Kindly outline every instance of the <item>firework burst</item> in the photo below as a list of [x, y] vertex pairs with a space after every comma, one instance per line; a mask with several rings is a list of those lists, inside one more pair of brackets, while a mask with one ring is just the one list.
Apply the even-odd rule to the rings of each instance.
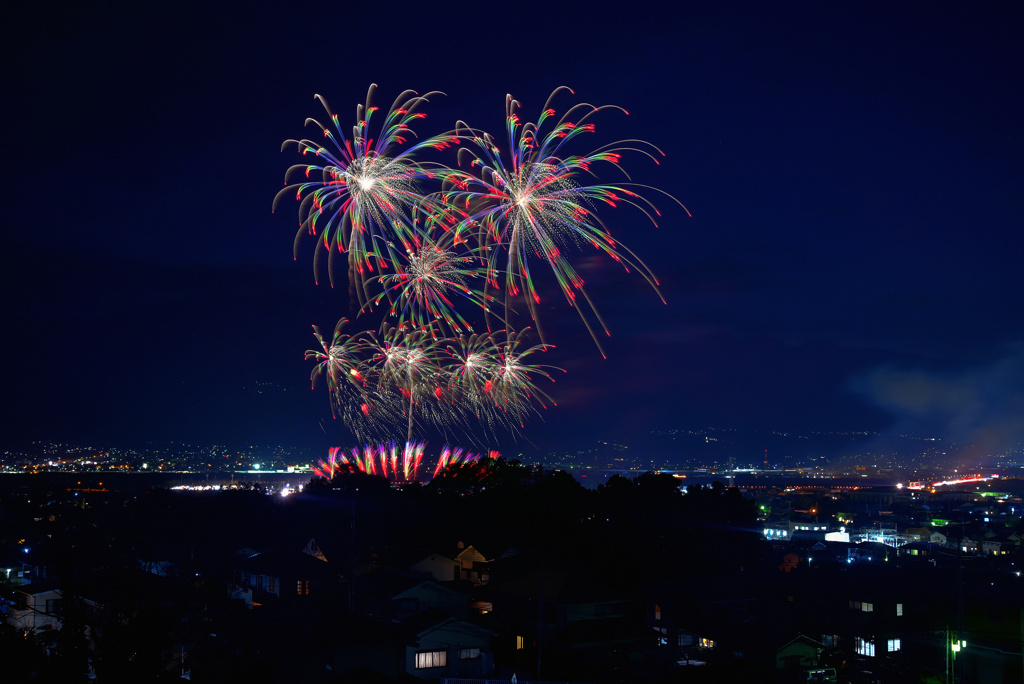
[[[313, 266], [317, 281], [320, 252], [329, 252], [328, 271], [333, 286], [334, 282], [331, 264], [335, 254], [348, 253], [350, 287], [361, 304], [365, 304], [366, 296], [362, 286], [369, 273], [387, 268], [391, 246], [396, 244], [406, 247], [411, 244], [414, 231], [407, 218], [413, 208], [430, 205], [416, 187], [420, 180], [431, 176], [430, 168], [414, 160], [415, 153], [427, 147], [442, 149], [452, 143], [452, 135], [445, 134], [407, 145], [414, 134], [410, 124], [426, 115], [416, 110], [438, 92], [418, 95], [408, 90], [400, 94], [387, 112], [375, 139], [376, 127], [371, 125], [378, 108], [371, 103], [376, 85], [370, 85], [365, 105], [357, 105], [356, 122], [349, 138], [342, 130], [339, 119], [320, 95], [316, 96], [330, 117], [330, 126], [308, 117], [305, 124], [318, 126], [329, 143], [323, 144], [307, 139], [285, 141], [282, 150], [294, 144], [303, 155], [314, 155], [316, 161], [292, 166], [285, 175], [286, 187], [275, 197], [274, 208], [282, 197], [294, 193], [299, 203], [300, 227], [295, 239], [295, 255], [302, 236], [307, 234], [319, 237]], [[289, 184], [290, 178], [302, 173], [306, 180]]]
[[371, 332], [366, 335], [367, 368], [371, 372], [375, 395], [380, 398], [382, 408], [386, 406], [392, 416], [405, 416], [407, 441], [412, 441], [412, 434], [417, 426], [424, 428], [428, 425], [449, 425], [454, 417], [451, 403], [446, 396], [447, 383], [439, 362], [440, 340], [431, 329], [408, 331], [385, 324], [378, 335]]
[[[330, 345], [314, 325], [319, 348], [305, 352], [315, 364], [310, 379], [326, 378], [335, 417], [341, 417], [360, 441], [374, 442], [405, 433], [406, 448], [376, 446], [324, 465], [330, 473], [339, 464], [371, 472], [407, 473], [414, 432], [457, 430], [475, 438], [478, 432], [518, 431], [553, 400], [537, 385], [542, 379], [553, 380], [550, 366], [534, 364], [535, 354], [548, 348], [538, 320], [542, 295], [552, 275], [563, 298], [575, 308], [602, 353], [598, 330], [610, 334], [571, 259], [576, 252], [591, 249], [642, 275], [657, 293], [658, 281], [640, 259], [615, 239], [598, 213], [622, 205], [634, 207], [656, 226], [660, 213], [646, 196], [656, 192], [678, 203], [670, 194], [632, 182], [621, 163], [631, 153], [658, 162], [661, 150], [637, 139], [618, 140], [579, 156], [573, 149], [596, 130], [593, 122], [605, 109], [625, 113], [620, 107], [576, 104], [557, 114], [552, 103], [569, 88], [557, 88], [532, 123], [519, 120], [519, 102], [507, 96], [504, 140], [457, 121], [454, 130], [419, 141], [411, 130], [432, 93], [402, 92], [385, 114], [371, 103], [376, 86], [371, 86], [349, 136], [342, 132], [338, 117], [318, 95], [330, 119], [327, 125], [308, 118], [323, 134], [324, 141], [288, 140], [312, 162], [291, 167], [273, 204], [293, 192], [300, 206], [295, 251], [303, 234], [315, 235], [314, 273], [318, 280], [323, 251], [334, 284], [333, 260], [343, 253], [347, 261], [351, 308], [360, 314], [379, 311], [385, 319], [378, 331], [343, 335], [346, 318], [338, 322]], [[457, 168], [419, 159], [422, 153], [457, 148]], [[620, 172], [625, 181], [610, 183], [599, 180], [597, 170]], [[525, 340], [534, 326], [541, 341], [532, 347]]]
[[554, 381], [547, 369], [558, 370], [551, 366], [533, 364], [528, 361], [528, 357], [538, 352], [545, 351], [549, 345], [539, 344], [523, 348], [523, 337], [530, 332], [528, 328], [518, 333], [506, 332], [504, 340], [495, 343], [498, 353], [498, 361], [491, 391], [495, 406], [504, 412], [522, 428], [528, 415], [536, 415], [538, 405], [545, 409], [548, 402], [555, 406], [554, 400], [536, 385], [535, 378], [545, 378], [550, 381]]
[[489, 287], [500, 288], [499, 276], [503, 273], [507, 310], [513, 297], [523, 296], [532, 318], [537, 325], [537, 306], [541, 300], [531, 273], [530, 259], [539, 259], [552, 271], [567, 302], [575, 306], [600, 350], [600, 343], [591, 322], [576, 302], [581, 296], [605, 333], [609, 331], [584, 290], [584, 281], [567, 258], [567, 251], [591, 245], [628, 269], [638, 270], [657, 292], [657, 281], [650, 271], [634, 254], [615, 240], [592, 207], [625, 204], [638, 208], [655, 224], [659, 213], [653, 204], [629, 187], [643, 187], [631, 183], [595, 184], [593, 166], [603, 162], [626, 174], [619, 162], [624, 151], [638, 152], [657, 162], [662, 153], [654, 146], [639, 140], [626, 140], [606, 145], [583, 156], [566, 154], [569, 142], [596, 129], [589, 120], [601, 110], [622, 108], [576, 104], [557, 120], [551, 104], [558, 92], [569, 88], [559, 88], [550, 96], [536, 123], [521, 123], [517, 111], [520, 104], [509, 96], [506, 100], [507, 153], [503, 154], [493, 136], [460, 123], [455, 134], [469, 145], [459, 149], [459, 165], [469, 169], [445, 176], [444, 204], [463, 215], [458, 231], [472, 232], [489, 257]]
[[484, 282], [485, 267], [477, 249], [471, 248], [459, 241], [457, 233], [434, 228], [415, 236], [404, 254], [393, 260], [396, 271], [375, 276], [372, 280], [380, 284], [384, 290], [371, 301], [376, 306], [386, 299], [389, 303], [388, 315], [398, 320], [398, 327], [404, 327], [408, 323], [424, 330], [433, 323], [440, 323], [450, 332], [454, 334], [472, 330], [472, 324], [458, 312], [456, 303], [465, 302], [490, 313], [489, 296], [476, 287]]
[[442, 449], [430, 474], [422, 469], [426, 445], [420, 442], [408, 442], [403, 447], [393, 442], [376, 444], [370, 444], [346, 451], [337, 446], [331, 448], [327, 459], [321, 459], [313, 471], [318, 476], [332, 479], [335, 475], [353, 470], [367, 474], [382, 476], [395, 483], [419, 481], [426, 474], [428, 479], [436, 477], [449, 467], [479, 462], [483, 459], [498, 459], [498, 452], [492, 451], [486, 456], [446, 445]]
[[518, 333], [501, 330], [490, 334], [465, 336], [449, 343], [448, 350], [451, 357], [446, 368], [449, 375], [452, 397], [465, 414], [463, 420], [468, 423], [484, 423], [492, 428], [513, 432], [524, 426], [527, 416], [538, 414], [538, 408], [546, 408], [546, 403], [556, 403], [536, 385], [535, 378], [553, 379], [548, 371], [557, 369], [552, 366], [531, 364], [528, 358], [533, 354], [547, 350], [550, 345], [539, 344], [523, 349], [523, 340], [530, 333], [528, 328]]
[[306, 350], [305, 360], [314, 360], [316, 364], [310, 376], [311, 383], [314, 388], [319, 377], [325, 377], [331, 400], [332, 412], [337, 419], [340, 414], [349, 418], [348, 423], [353, 420], [349, 414], [353, 407], [358, 407], [360, 411], [365, 412], [366, 401], [365, 378], [360, 368], [360, 346], [358, 340], [342, 332], [349, 322], [346, 318], [341, 318], [336, 325], [330, 344], [326, 342], [319, 328], [313, 325], [314, 335], [320, 345], [320, 349]]

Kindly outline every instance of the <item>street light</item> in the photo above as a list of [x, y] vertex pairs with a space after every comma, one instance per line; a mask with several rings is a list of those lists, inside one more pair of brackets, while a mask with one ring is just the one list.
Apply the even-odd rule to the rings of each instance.
[[[947, 671], [947, 681], [958, 681], [956, 667], [956, 658], [961, 649], [965, 649], [967, 644], [965, 639], [959, 639], [957, 640], [950, 640], [951, 662], [951, 665], [948, 660], [946, 665], [950, 667]], [[952, 675], [952, 679], [950, 679], [950, 675]]]

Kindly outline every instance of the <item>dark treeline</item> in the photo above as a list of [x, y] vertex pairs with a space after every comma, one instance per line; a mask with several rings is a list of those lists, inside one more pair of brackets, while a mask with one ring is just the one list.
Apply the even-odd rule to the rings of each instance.
[[[616, 474], [596, 490], [585, 489], [569, 473], [522, 466], [517, 462], [496, 461], [484, 467], [470, 464], [451, 469], [422, 487], [389, 488], [383, 478], [357, 474], [337, 475], [333, 482], [318, 481], [307, 491], [306, 504], [326, 510], [343, 500], [355, 503], [357, 547], [385, 556], [390, 549], [439, 549], [461, 541], [498, 554], [507, 549], [528, 549], [572, 565], [589, 568], [618, 583], [639, 584], [665, 576], [688, 579], [736, 574], [753, 560], [759, 550], [755, 506], [737, 491], [717, 483], [710, 486], [695, 485], [682, 494], [677, 479], [668, 474], [645, 473], [631, 479]], [[693, 549], [712, 545], [721, 557], [714, 564], [695, 556]], [[336, 526], [322, 534], [342, 542]], [[346, 520], [352, 511], [339, 510], [337, 515]]]
[[[84, 681], [90, 667], [100, 682], [170, 681], [189, 668], [193, 681], [220, 681], [244, 676], [249, 681], [280, 681], [290, 659], [281, 654], [339, 640], [351, 622], [346, 616], [366, 579], [378, 568], [397, 568], [420, 555], [472, 545], [491, 559], [530, 554], [537, 566], [571, 573], [580, 583], [610, 588], [630, 605], [628, 619], [643, 623], [643, 595], [650, 587], [672, 583], [690, 587], [706, 582], [740, 581], [763, 561], [754, 505], [733, 488], [695, 485], [683, 494], [673, 476], [648, 472], [631, 479], [616, 475], [596, 490], [585, 489], [570, 474], [505, 461], [455, 466], [425, 485], [393, 486], [381, 477], [352, 472], [312, 480], [302, 493], [286, 497], [267, 495], [258, 490], [199, 493], [154, 489], [142, 495], [60, 489], [38, 478], [21, 480], [0, 493], [0, 547], [22, 551], [22, 562], [37, 568], [34, 584], [50, 583], [63, 593], [63, 625], [58, 634], [27, 639], [3, 624], [0, 645], [4, 682]], [[285, 601], [251, 610], [229, 596], [242, 558], [271, 550], [302, 551], [312, 540], [327, 560], [333, 582], [313, 605]], [[632, 676], [608, 671], [561, 671], [556, 648], [545, 654], [545, 677], [595, 681], [630, 681]], [[163, 561], [174, 571], [155, 574], [141, 569]], [[13, 607], [18, 587], [6, 586], [4, 592]], [[346, 681], [320, 673], [318, 681]]]

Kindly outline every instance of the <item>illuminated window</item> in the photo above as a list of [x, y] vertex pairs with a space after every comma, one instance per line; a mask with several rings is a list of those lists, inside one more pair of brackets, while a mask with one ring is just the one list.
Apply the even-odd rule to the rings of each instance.
[[896, 606], [896, 615], [898, 616], [902, 616], [903, 614], [903, 604], [901, 603], [897, 603]]
[[887, 647], [889, 652], [896, 652], [901, 650], [901, 639], [889, 639], [887, 643]]
[[873, 612], [873, 604], [868, 602], [865, 602], [861, 604], [861, 610], [864, 612]]
[[516, 636], [516, 649], [519, 650], [523, 650], [524, 648], [524, 637], [520, 636]]
[[869, 639], [863, 639], [860, 637], [855, 637], [855, 650], [858, 654], [866, 656], [875, 656], [875, 644]]
[[447, 650], [438, 650], [436, 651], [429, 651], [417, 652], [415, 655], [415, 669], [423, 669], [445, 667], [447, 666]]
[[306, 580], [297, 580], [297, 595], [309, 595], [310, 581]]
[[660, 606], [656, 604], [654, 607], [654, 619], [656, 620], [660, 620], [661, 618], [661, 611]]
[[838, 648], [840, 641], [838, 635], [832, 635], [826, 634], [822, 636], [822, 643], [828, 648]]
[[460, 660], [476, 659], [480, 657], [480, 648], [468, 648], [466, 649], [460, 649], [459, 654]]
[[703, 648], [708, 648], [710, 649], [715, 647], [715, 643], [713, 640], [706, 638], [700, 638], [700, 646]]

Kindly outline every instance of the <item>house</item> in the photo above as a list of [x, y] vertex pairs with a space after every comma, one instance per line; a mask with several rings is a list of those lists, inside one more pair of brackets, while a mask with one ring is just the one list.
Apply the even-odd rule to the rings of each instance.
[[491, 561], [489, 560], [481, 553], [471, 545], [466, 547], [457, 555], [455, 559], [459, 564], [459, 579], [464, 579], [476, 585], [486, 584], [489, 580], [488, 565]]
[[15, 586], [29, 584], [35, 581], [45, 580], [47, 576], [47, 566], [37, 565], [29, 561], [30, 557], [27, 553], [28, 548], [23, 546], [0, 548], [0, 582], [5, 582]]
[[966, 536], [960, 538], [958, 543], [961, 553], [971, 555], [975, 555], [979, 553], [981, 549], [981, 544], [979, 539]]
[[1003, 528], [997, 531], [991, 530], [985, 534], [985, 536], [981, 543], [981, 550], [984, 556], [998, 556], [1010, 554], [1017, 550], [1017, 540], [1014, 531]]
[[826, 647], [837, 650], [847, 658], [853, 657], [876, 661], [901, 658], [904, 644], [909, 629], [905, 609], [909, 600], [919, 605], [920, 595], [898, 580], [900, 569], [883, 564], [860, 570], [856, 574], [846, 576], [841, 584], [836, 584], [818, 623]]
[[504, 568], [501, 576], [508, 579], [486, 585], [479, 598], [488, 603], [488, 625], [500, 633], [495, 643], [495, 650], [502, 662], [521, 668], [535, 668], [539, 655], [550, 671], [574, 671], [584, 680], [585, 672], [619, 665], [630, 653], [657, 648], [657, 637], [649, 627], [631, 619], [635, 614], [633, 597], [618, 586], [610, 586], [578, 569], [535, 568], [513, 578]]
[[478, 677], [493, 673], [493, 655], [491, 651], [491, 642], [498, 635], [494, 632], [458, 618], [446, 618], [423, 627], [405, 649], [405, 673], [420, 679], [437, 679], [441, 677]]
[[775, 653], [775, 664], [778, 669], [794, 671], [818, 667], [821, 655], [826, 649], [824, 644], [802, 634], [798, 635], [777, 649]]
[[469, 610], [469, 598], [464, 594], [439, 582], [386, 569], [378, 569], [368, 576], [357, 581], [354, 592], [357, 612], [365, 615], [396, 622], [403, 622], [417, 615], [431, 611], [450, 617], [465, 618]]
[[908, 557], [919, 558], [924, 560], [928, 560], [935, 555], [935, 545], [927, 541], [916, 541], [904, 545], [898, 548], [897, 552], [900, 557]]
[[269, 600], [289, 600], [322, 597], [339, 587], [339, 577], [328, 563], [305, 551], [274, 549], [269, 551], [254, 554], [237, 563], [234, 573], [233, 596], [240, 598], [250, 607], [259, 606]]
[[410, 571], [430, 577], [436, 581], [441, 582], [452, 582], [456, 580], [459, 574], [460, 564], [455, 560], [438, 553], [434, 553], [409, 566]]
[[[26, 585], [22, 585], [12, 593], [4, 606], [5, 621], [18, 633], [25, 636], [51, 634], [60, 630], [63, 624], [65, 598], [62, 590], [52, 581], [41, 581]], [[91, 617], [89, 623], [101, 607], [97, 602], [86, 599], [77, 599]], [[91, 628], [86, 625], [86, 637], [91, 639]]]
[[11, 603], [6, 612], [6, 622], [20, 634], [26, 635], [39, 634], [49, 630], [58, 631], [62, 624], [61, 618], [63, 599], [62, 591], [50, 582], [39, 582], [29, 585], [24, 585], [13, 594]]
[[467, 581], [475, 585], [484, 585], [490, 580], [488, 569], [489, 560], [473, 546], [465, 546], [460, 542], [460, 551], [453, 559], [438, 553], [432, 554], [409, 566], [412, 572], [427, 575], [440, 582]]

